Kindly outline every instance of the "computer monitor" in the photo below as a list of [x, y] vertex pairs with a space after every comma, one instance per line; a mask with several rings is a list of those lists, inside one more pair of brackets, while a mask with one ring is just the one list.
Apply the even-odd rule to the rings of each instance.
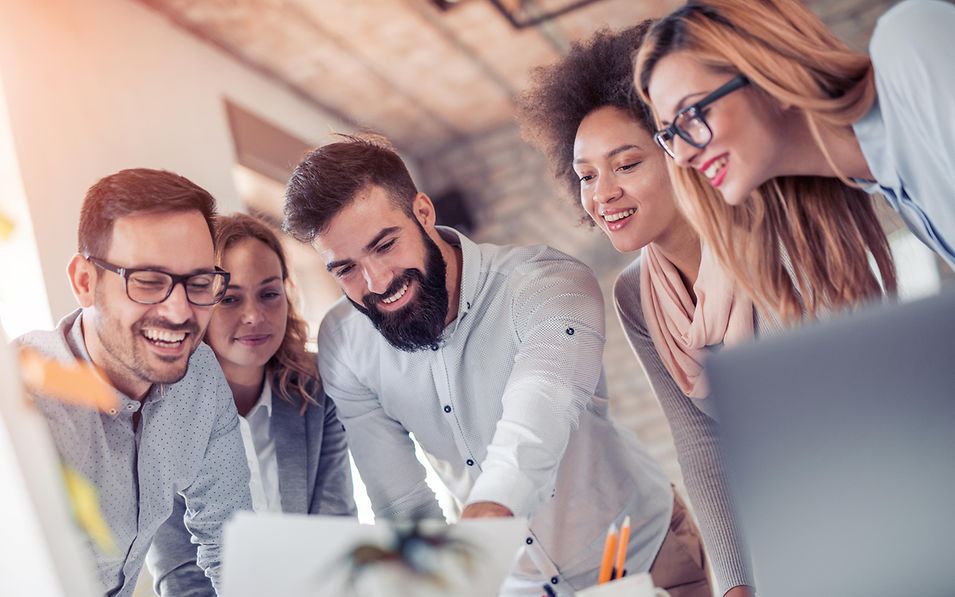
[[759, 592], [772, 597], [827, 595], [839, 597], [913, 596], [926, 597], [955, 595], [955, 312], [955, 288], [940, 295], [912, 303], [870, 308], [852, 315], [805, 325], [784, 335], [723, 351], [708, 361], [707, 372], [719, 419], [738, 512], [755, 566]]

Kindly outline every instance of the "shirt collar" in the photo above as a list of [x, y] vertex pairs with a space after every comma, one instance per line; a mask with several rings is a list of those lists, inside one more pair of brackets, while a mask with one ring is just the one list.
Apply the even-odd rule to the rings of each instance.
[[882, 114], [877, 96], [868, 112], [852, 126], [866, 162], [876, 181], [853, 179], [856, 183], [860, 184], [865, 191], [870, 193], [883, 191], [891, 189], [894, 193], [884, 193], [896, 209], [894, 191], [902, 186], [900, 177], [894, 166], [894, 161], [891, 156], [885, 123]]
[[[66, 333], [66, 340], [70, 350], [75, 358], [90, 363], [94, 363], [88, 351], [83, 333], [82, 320], [82, 309], [78, 309], [74, 314], [75, 318]], [[112, 387], [119, 399], [121, 408], [107, 411], [108, 415], [116, 417], [120, 412], [132, 413], [140, 409], [144, 401], [135, 400], [114, 387]], [[148, 399], [156, 401], [166, 396], [168, 389], [165, 384], [153, 384], [147, 394]]]
[[256, 414], [260, 410], [264, 410], [267, 417], [271, 417], [272, 413], [272, 394], [271, 385], [267, 380], [263, 384], [263, 388], [259, 398], [250, 410], [246, 418], [250, 418]]
[[437, 230], [442, 239], [454, 246], [460, 247], [462, 254], [462, 260], [459, 301], [457, 318], [455, 322], [455, 328], [459, 322], [476, 303], [482, 269], [483, 258], [479, 246], [462, 233], [452, 228], [437, 225]]

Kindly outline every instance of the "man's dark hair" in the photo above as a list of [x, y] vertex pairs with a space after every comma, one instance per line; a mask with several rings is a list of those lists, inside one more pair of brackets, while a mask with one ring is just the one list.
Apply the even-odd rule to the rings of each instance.
[[184, 177], [167, 171], [140, 168], [123, 170], [99, 180], [87, 192], [81, 209], [78, 232], [78, 252], [83, 255], [104, 258], [109, 251], [114, 223], [122, 217], [141, 214], [190, 211], [194, 210], [201, 213], [209, 228], [211, 240], [214, 236], [214, 223], [216, 212], [215, 200], [208, 192]]
[[394, 203], [409, 216], [413, 217], [412, 206], [417, 190], [405, 165], [393, 148], [383, 137], [339, 135], [344, 140], [310, 151], [296, 167], [287, 184], [285, 202], [285, 231], [302, 242], [310, 243], [326, 230], [331, 220], [354, 200], [359, 193], [371, 185], [379, 186], [385, 189]]
[[579, 205], [579, 180], [572, 167], [574, 142], [579, 125], [586, 116], [598, 108], [610, 106], [629, 111], [637, 122], [652, 134], [655, 128], [652, 112], [638, 97], [633, 86], [633, 58], [653, 21], [648, 20], [618, 32], [601, 29], [588, 40], [573, 44], [568, 54], [554, 64], [536, 68], [531, 74], [532, 86], [518, 97], [518, 110], [523, 134], [526, 140], [547, 156], [554, 174], [572, 201], [584, 215], [584, 221], [594, 224]]

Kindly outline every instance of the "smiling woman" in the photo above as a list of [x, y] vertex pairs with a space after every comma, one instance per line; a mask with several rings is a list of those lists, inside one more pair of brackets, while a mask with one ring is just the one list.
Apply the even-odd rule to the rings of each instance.
[[[619, 276], [613, 289], [617, 312], [632, 347], [642, 365], [672, 428], [680, 464], [715, 574], [714, 585], [720, 596], [747, 597], [754, 585], [730, 502], [719, 452], [719, 426], [712, 413], [700, 363], [712, 347], [747, 340], [754, 333], [754, 312], [752, 303], [716, 263], [676, 205], [667, 172], [665, 154], [653, 143], [651, 111], [632, 93], [632, 56], [650, 25], [649, 21], [618, 32], [600, 31], [587, 41], [574, 45], [566, 57], [533, 73], [533, 86], [520, 97], [523, 134], [550, 158], [551, 166], [570, 199], [581, 207], [591, 225], [600, 229], [619, 252], [643, 251]], [[650, 572], [656, 582], [676, 595], [712, 595], [711, 583], [702, 567], [672, 565], [672, 542], [665, 541]], [[680, 550], [702, 556], [698, 533], [691, 522], [672, 523], [684, 540]]]
[[[215, 264], [229, 271], [230, 281], [222, 300], [214, 311], [204, 339], [212, 347], [231, 389], [240, 418], [239, 423], [249, 469], [253, 508], [257, 511], [289, 512], [330, 515], [355, 515], [355, 509], [345, 435], [333, 404], [324, 396], [316, 368], [315, 355], [306, 351], [307, 326], [294, 307], [287, 258], [276, 234], [264, 222], [242, 213], [216, 219]], [[158, 532], [149, 563], [160, 595], [181, 594], [187, 588], [207, 588], [207, 581], [195, 562], [195, 547], [189, 543], [182, 521], [186, 504], [177, 498], [174, 513]]]
[[[767, 311], [777, 311], [790, 322], [828, 310], [851, 307], [895, 290], [895, 273], [887, 242], [869, 197], [845, 177], [871, 178], [849, 124], [862, 117], [873, 101], [870, 60], [849, 50], [799, 0], [768, 0], [758, 3], [735, 0], [692, 1], [655, 24], [636, 58], [636, 88], [650, 104], [661, 127], [656, 139], [673, 159], [668, 166], [678, 201], [715, 254]], [[870, 266], [870, 254], [878, 267], [882, 285]]]

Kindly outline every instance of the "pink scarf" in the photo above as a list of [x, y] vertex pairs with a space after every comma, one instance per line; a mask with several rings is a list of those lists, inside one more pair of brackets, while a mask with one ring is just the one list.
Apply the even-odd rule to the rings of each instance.
[[699, 273], [693, 289], [697, 298], [695, 306], [681, 278], [678, 269], [651, 243], [643, 249], [640, 284], [641, 303], [648, 330], [663, 364], [684, 393], [691, 398], [703, 399], [707, 397], [709, 389], [703, 374], [703, 361], [707, 353], [704, 347], [722, 344], [733, 345], [752, 337], [754, 328], [752, 300], [735, 284], [731, 276], [725, 273], [707, 247], [703, 246]]

